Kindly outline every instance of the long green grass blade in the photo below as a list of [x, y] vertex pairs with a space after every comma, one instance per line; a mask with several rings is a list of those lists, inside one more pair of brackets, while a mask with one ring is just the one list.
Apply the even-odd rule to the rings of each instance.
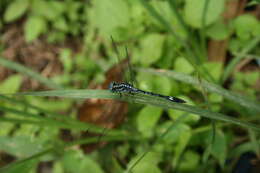
[[209, 92], [216, 93], [220, 95], [221, 95], [227, 99], [239, 104], [240, 105], [251, 110], [253, 110], [259, 112], [260, 112], [260, 103], [259, 103], [256, 101], [250, 99], [237, 93], [232, 92], [225, 89], [218, 85], [211, 83], [208, 82], [204, 80], [199, 81], [199, 80], [194, 78], [194, 77], [181, 73], [165, 70], [160, 70], [160, 71], [152, 69], [143, 68], [139, 68], [136, 70], [150, 73], [156, 75], [162, 76], [166, 76], [185, 83], [193, 85], [198, 87], [202, 86], [203, 87]]
[[[98, 133], [103, 133], [104, 129], [105, 128], [100, 127], [87, 123], [74, 120], [68, 121], [61, 121], [53, 118], [42, 116], [37, 115], [39, 114], [33, 114], [25, 111], [17, 110], [16, 109], [2, 106], [0, 106], [0, 111], [11, 113], [17, 116], [17, 118], [1, 117], [0, 116], [0, 121], [2, 122], [6, 122], [22, 124], [29, 124], [39, 126], [44, 126], [56, 128], [61, 128], [75, 130], [80, 130], [93, 132]], [[118, 130], [110, 129], [108, 134], [111, 135], [121, 135], [125, 133], [125, 132]]]
[[33, 71], [27, 67], [24, 66], [15, 62], [5, 59], [7, 58], [0, 57], [0, 64], [5, 67], [16, 71], [26, 75], [40, 82], [53, 89], [62, 89], [62, 87], [48, 79], [42, 76], [38, 73], [34, 71]]
[[62, 115], [54, 112], [52, 112], [48, 110], [43, 109], [39, 107], [26, 102], [23, 98], [23, 101], [21, 98], [20, 100], [13, 97], [9, 97], [2, 95], [0, 95], [0, 100], [2, 100], [11, 104], [16, 105], [22, 106], [23, 108], [28, 109], [32, 109], [40, 113], [45, 113], [43, 114], [47, 116], [46, 117], [56, 118], [54, 119], [68, 122], [79, 122], [74, 119], [70, 118], [72, 117]]
[[[23, 95], [44, 96], [52, 96], [72, 98], [89, 98], [112, 99], [116, 99], [129, 102], [152, 105], [166, 109], [175, 109], [199, 115], [203, 117], [215, 120], [219, 120], [249, 128], [255, 130], [260, 131], [260, 127], [257, 126], [253, 124], [245, 122], [240, 120], [220, 113], [214, 112], [196, 107], [197, 106], [191, 106], [187, 104], [180, 104], [167, 101], [169, 100], [161, 99], [156, 97], [140, 94], [133, 94], [135, 95], [128, 94], [124, 94], [124, 96], [120, 97], [120, 95], [115, 93], [111, 93], [110, 91], [106, 90], [60, 90], [54, 91], [56, 90], [52, 91], [32, 92], [23, 93], [19, 93], [19, 95]], [[205, 86], [205, 88], [210, 88], [207, 86]]]

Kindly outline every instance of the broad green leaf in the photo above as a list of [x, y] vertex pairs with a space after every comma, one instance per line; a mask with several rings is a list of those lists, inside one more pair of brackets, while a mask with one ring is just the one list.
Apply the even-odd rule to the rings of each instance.
[[223, 97], [222, 96], [215, 93], [213, 93], [209, 94], [209, 97], [208, 97], [211, 102], [217, 103], [221, 103], [223, 101]]
[[46, 31], [47, 27], [47, 22], [43, 17], [37, 16], [30, 16], [27, 20], [25, 24], [25, 29], [24, 27], [25, 33], [25, 40], [28, 42], [30, 42], [36, 39], [37, 38]]
[[159, 93], [165, 95], [169, 95], [171, 91], [172, 87], [171, 85], [171, 81], [168, 78], [164, 77], [154, 77], [153, 80], [154, 78], [153, 83], [153, 88], [154, 88], [153, 90], [157, 93]]
[[[162, 135], [163, 134], [166, 132], [168, 133], [163, 136], [163, 138], [161, 140], [168, 144], [178, 144], [179, 140], [182, 136], [183, 135], [187, 132], [189, 132], [190, 128], [190, 127], [185, 124], [181, 123], [177, 124], [173, 124], [176, 122], [168, 121], [162, 125], [160, 126], [159, 131]], [[170, 128], [172, 129], [169, 129]]]
[[54, 28], [59, 30], [65, 32], [69, 30], [69, 27], [67, 23], [65, 18], [64, 17], [61, 17], [57, 18], [54, 22], [53, 20], [53, 24]]
[[0, 132], [0, 136], [8, 136], [14, 127], [15, 125], [10, 123], [4, 122], [0, 122], [0, 127], [2, 128]]
[[138, 73], [136, 77], [136, 78], [138, 82], [138, 88], [148, 91], [152, 91], [153, 87], [153, 80], [152, 76], [144, 73]]
[[260, 75], [259, 71], [255, 71], [254, 73], [253, 71], [249, 73], [245, 73], [245, 78], [244, 79], [246, 83], [246, 84], [251, 86], [256, 84], [257, 80], [259, 80], [260, 76]]
[[0, 93], [2, 94], [6, 93], [8, 94], [12, 93], [16, 93], [19, 89], [22, 83], [22, 76], [20, 75], [13, 75], [7, 78], [7, 79], [0, 83]]
[[209, 26], [209, 27], [206, 32], [207, 32], [207, 35], [211, 38], [215, 40], [222, 40], [226, 39], [229, 35], [230, 32], [228, 26], [222, 22], [218, 22], [216, 23], [211, 26]]
[[162, 109], [156, 107], [146, 106], [138, 113], [137, 120], [137, 126], [139, 131], [145, 136], [150, 137], [153, 133], [154, 131], [152, 130], [154, 126], [155, 126], [159, 119], [162, 113]]
[[102, 167], [98, 164], [99, 163], [95, 161], [89, 157], [84, 157], [84, 160], [83, 158], [81, 168], [79, 173], [84, 173], [88, 172], [89, 173], [104, 173], [104, 171], [100, 168]]
[[142, 65], [147, 66], [152, 65], [150, 64], [157, 62], [155, 61], [159, 60], [162, 54], [162, 50], [165, 39], [166, 38], [162, 35], [153, 33], [154, 34], [149, 34], [144, 37], [140, 42], [140, 46], [141, 48], [139, 57]]
[[57, 18], [61, 17], [62, 14], [65, 10], [65, 6], [63, 2], [55, 1], [51, 1], [37, 0], [33, 0], [31, 9], [34, 15], [40, 16], [52, 21], [55, 21]]
[[[185, 14], [185, 18], [188, 24], [192, 26], [197, 28], [201, 28], [202, 26], [203, 21], [203, 17], [205, 17], [205, 26], [207, 26], [215, 22], [219, 18], [224, 9], [225, 4], [225, 0], [186, 0], [186, 2], [184, 10]], [[206, 10], [206, 16], [203, 16], [204, 11], [203, 10], [207, 1], [208, 3], [208, 7]]]
[[83, 8], [81, 7], [85, 4], [83, 4], [79, 1], [80, 2], [74, 1], [67, 1], [66, 4], [66, 12], [68, 16], [69, 20], [73, 21], [77, 21], [80, 17], [80, 13], [77, 12], [82, 9], [79, 8]]
[[212, 140], [212, 134], [210, 133], [208, 140], [208, 144], [211, 145], [211, 149], [210, 151], [213, 156], [217, 159], [222, 167], [223, 168], [224, 168], [227, 155], [227, 143], [226, 138], [224, 133], [220, 131], [217, 131], [216, 136], [215, 134], [215, 139], [213, 144], [210, 144]]
[[[169, 109], [171, 110], [168, 110], [169, 115], [172, 120], [176, 120], [180, 117], [186, 114], [187, 114], [187, 115], [183, 121], [184, 122], [191, 124], [193, 124], [199, 121], [200, 119], [200, 117], [198, 115], [189, 113], [186, 112], [173, 109]], [[191, 102], [193, 101], [187, 101], [190, 99], [184, 99], [184, 100], [189, 102], [189, 104], [195, 105]]]
[[222, 75], [223, 71], [223, 65], [221, 63], [215, 62], [208, 62], [202, 65], [205, 67], [205, 68], [211, 75], [216, 81], [219, 81]]
[[30, 1], [28, 0], [14, 0], [16, 1], [12, 1], [12, 2], [8, 7], [5, 12], [4, 16], [4, 20], [7, 22], [11, 22], [21, 17], [22, 17], [22, 16], [27, 10], [29, 6]]
[[92, 173], [103, 173], [103, 171], [97, 163], [93, 160], [89, 158], [89, 157], [78, 151], [76, 151], [70, 150], [65, 153], [63, 157], [62, 162], [65, 172], [74, 172], [83, 173], [87, 172]]
[[[258, 26], [260, 22], [253, 16], [252, 15], [244, 14], [246, 15], [242, 15], [236, 18], [234, 21], [235, 30], [238, 37], [244, 40], [247, 40], [253, 37], [255, 32], [255, 31], [259, 29], [259, 26]], [[258, 36], [260, 36], [259, 34]]]
[[191, 131], [190, 127], [184, 124], [178, 124], [180, 128], [179, 129], [179, 135], [180, 135], [176, 146], [174, 147], [175, 153], [174, 162], [173, 160], [174, 165], [177, 165], [180, 160], [182, 155], [186, 148], [189, 143], [189, 141], [191, 137], [192, 134]]
[[[150, 151], [145, 155], [142, 154], [137, 156], [131, 160], [127, 167], [128, 167], [127, 171], [125, 172], [142, 173], [161, 173], [161, 171], [157, 165], [162, 158], [162, 157], [161, 153], [155, 152]], [[141, 156], [143, 158], [140, 160], [139, 160], [140, 158]], [[137, 163], [135, 162], [138, 160], [140, 161]]]
[[137, 164], [131, 172], [134, 173], [162, 173], [162, 172], [159, 167], [148, 162], [141, 162]]
[[174, 70], [178, 72], [181, 72], [187, 74], [192, 74], [190, 73], [194, 72], [194, 68], [185, 58], [181, 57], [180, 57], [178, 58], [177, 58], [174, 64]]
[[[186, 171], [191, 172], [189, 171], [194, 172], [194, 169], [195, 171], [197, 167], [198, 169], [200, 159], [200, 155], [197, 153], [191, 150], [189, 150], [185, 152], [183, 156], [181, 162], [180, 160], [179, 170], [184, 172]], [[177, 165], [172, 165], [175, 166]]]
[[64, 168], [63, 170], [62, 162], [61, 161], [57, 161], [53, 163], [53, 170], [52, 168], [53, 173], [64, 173]]
[[43, 147], [39, 141], [37, 141], [34, 139], [28, 136], [23, 136], [9, 137], [1, 136], [0, 139], [0, 150], [10, 154], [19, 158], [23, 158], [28, 157], [36, 153], [40, 152], [43, 148]]
[[[167, 1], [151, 1], [151, 4], [160, 15], [172, 25], [172, 27], [179, 37], [184, 38], [188, 37], [187, 36], [187, 34], [184, 29], [179, 20], [174, 14], [172, 10], [173, 10], [170, 6], [169, 2]], [[154, 22], [159, 28], [164, 30], [166, 29], [165, 26], [161, 25], [161, 23], [153, 17], [151, 17], [152, 22]]]
[[172, 87], [172, 83], [171, 82], [168, 78], [164, 77], [159, 77], [148, 75], [144, 73], [139, 73], [137, 76], [137, 80], [139, 85], [137, 86], [141, 89], [148, 91], [150, 91], [163, 94], [165, 95], [169, 95], [171, 91]]
[[124, 27], [128, 25], [130, 21], [130, 17], [129, 8], [125, 0], [108, 0], [110, 1], [104, 0], [95, 0], [91, 2], [92, 4], [92, 8], [89, 12], [89, 16], [90, 26], [93, 26], [99, 30], [100, 34], [106, 37], [110, 35], [114, 32], [116, 28], [120, 27]]

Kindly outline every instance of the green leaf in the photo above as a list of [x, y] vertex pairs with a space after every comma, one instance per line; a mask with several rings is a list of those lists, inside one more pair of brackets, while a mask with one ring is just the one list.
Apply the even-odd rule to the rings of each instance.
[[[194, 169], [195, 171], [197, 167], [198, 169], [200, 157], [199, 154], [191, 150], [189, 150], [184, 153], [183, 158], [180, 162], [179, 170], [184, 172], [186, 171], [191, 172], [189, 171], [194, 172]], [[172, 165], [175, 166], [177, 165]]]
[[175, 152], [173, 163], [175, 165], [177, 165], [180, 160], [182, 155], [186, 148], [189, 143], [189, 141], [192, 135], [190, 127], [184, 124], [178, 124], [177, 126], [180, 128], [177, 128], [177, 132], [179, 135], [179, 137], [176, 147], [174, 148]]
[[[163, 142], [169, 144], [173, 145], [171, 144], [178, 143], [180, 139], [181, 137], [182, 139], [182, 135], [186, 134], [186, 132], [190, 133], [190, 127], [185, 124], [181, 123], [172, 124], [176, 122], [176, 121], [174, 122], [170, 121], [166, 121], [165, 123], [161, 125], [158, 131], [162, 134], [164, 134], [166, 132], [168, 133], [164, 135], [162, 139]], [[184, 118], [182, 117], [181, 117], [179, 118]], [[169, 130], [168, 132], [166, 131]], [[169, 129], [170, 128], [172, 129]]]
[[37, 16], [30, 16], [27, 20], [25, 24], [25, 40], [28, 42], [30, 42], [36, 39], [37, 38], [46, 31], [47, 27], [47, 25], [46, 21], [43, 17]]
[[62, 161], [64, 168], [65, 172], [74, 172], [83, 173], [87, 172], [92, 173], [103, 173], [103, 171], [100, 167], [95, 161], [91, 159], [87, 156], [85, 156], [79, 151], [73, 150], [75, 151], [71, 150], [64, 154]]
[[154, 78], [153, 83], [153, 89], [156, 93], [160, 93], [165, 95], [169, 95], [171, 91], [172, 87], [171, 84], [172, 86], [171, 80], [165, 77], [154, 77], [153, 80]]
[[57, 161], [53, 163], [53, 170], [52, 168], [53, 173], [64, 173], [65, 172], [63, 168], [62, 163], [61, 161]]
[[181, 72], [187, 74], [191, 74], [194, 70], [193, 66], [184, 58], [182, 57], [178, 57], [180, 58], [177, 58], [174, 64], [174, 70], [178, 72]]
[[54, 22], [53, 20], [53, 24], [54, 28], [59, 30], [65, 32], [69, 30], [69, 27], [67, 23], [65, 18], [64, 17], [61, 17], [57, 18]]
[[144, 37], [140, 42], [141, 51], [139, 57], [142, 65], [147, 66], [148, 66], [160, 59], [162, 52], [163, 45], [165, 40], [165, 36], [158, 34], [157, 34], [153, 33], [155, 34], [149, 34]]
[[[133, 164], [135, 164], [137, 159], [138, 160], [141, 156], [139, 155], [137, 156], [131, 160], [127, 167], [128, 167], [127, 171], [125, 172], [140, 173], [161, 173], [161, 171], [159, 167], [157, 166], [158, 162], [162, 159], [161, 153], [155, 152], [148, 152], [140, 161], [140, 162], [133, 167]], [[131, 171], [128, 169], [132, 169]]]
[[146, 106], [140, 111], [137, 117], [137, 125], [138, 129], [144, 136], [149, 137], [153, 134], [153, 130], [152, 130], [154, 126], [155, 126], [159, 119], [162, 113], [162, 109], [160, 108], [148, 106]]
[[142, 163], [137, 163], [139, 164], [135, 166], [133, 170], [133, 171], [130, 172], [137, 173], [162, 173], [159, 167], [148, 162], [140, 162]]
[[147, 91], [158, 92], [156, 93], [160, 92], [161, 94], [168, 95], [170, 94], [172, 88], [172, 84], [170, 80], [168, 78], [164, 77], [154, 77], [150, 75], [148, 75], [144, 73], [140, 73], [137, 75], [137, 79], [139, 86], [139, 88]]
[[209, 96], [209, 100], [212, 102], [216, 102], [215, 103], [217, 102], [220, 103], [223, 101], [223, 97], [222, 96], [215, 93], [211, 93]]
[[36, 153], [40, 152], [43, 148], [43, 146], [38, 142], [40, 141], [32, 140], [32, 138], [28, 136], [24, 136], [8, 137], [3, 136], [1, 137], [0, 138], [0, 150], [8, 153], [19, 158], [23, 158], [28, 157]]
[[228, 39], [229, 33], [230, 32], [228, 26], [222, 22], [218, 22], [216, 23], [211, 26], [209, 26], [209, 27], [206, 32], [207, 32], [207, 35], [211, 38], [215, 40], [225, 40], [227, 37]]
[[31, 9], [34, 15], [43, 17], [47, 19], [55, 22], [55, 19], [61, 15], [65, 11], [65, 7], [63, 2], [53, 1], [34, 0], [33, 0]]
[[100, 34], [104, 36], [104, 37], [108, 37], [110, 35], [114, 32], [116, 28], [120, 27], [124, 27], [128, 25], [130, 21], [130, 15], [129, 8], [125, 0], [109, 0], [111, 1], [103, 0], [95, 0], [91, 2], [92, 4], [92, 8], [89, 12], [89, 16], [90, 26], [93, 26], [99, 30]]
[[[211, 151], [210, 151], [213, 156], [218, 160], [222, 168], [224, 168], [225, 163], [227, 155], [227, 143], [226, 138], [224, 133], [218, 130], [216, 133], [214, 142], [215, 143], [211, 144]], [[212, 140], [212, 133], [210, 133], [209, 136], [208, 141], [208, 143], [209, 145]]]
[[216, 81], [219, 81], [222, 76], [223, 71], [223, 67], [222, 63], [214, 62], [208, 62], [202, 65], [205, 67], [205, 68], [211, 75]]
[[260, 74], [259, 71], [255, 71], [255, 72], [246, 73], [244, 74], [245, 76], [244, 81], [245, 79], [246, 84], [251, 86], [255, 84], [256, 84], [257, 80], [260, 78]]
[[14, 93], [18, 91], [22, 83], [22, 76], [20, 75], [13, 75], [9, 77], [6, 80], [1, 83], [0, 84], [0, 92], [1, 94], [6, 93]]
[[237, 36], [243, 40], [247, 40], [251, 38], [255, 35], [252, 34], [256, 32], [255, 31], [259, 29], [259, 22], [255, 17], [251, 15], [245, 14], [246, 15], [241, 15], [234, 20], [235, 31], [237, 35]]
[[99, 162], [97, 162], [92, 159], [89, 158], [91, 157], [85, 157], [82, 161], [82, 165], [79, 173], [87, 173], [85, 172], [94, 173], [104, 173], [104, 171], [103, 171], [98, 163]]
[[207, 26], [215, 22], [220, 16], [224, 9], [225, 4], [225, 0], [209, 0], [211, 1], [206, 0], [186, 0], [185, 9], [184, 7], [185, 18], [188, 24], [192, 26], [197, 28], [201, 28], [202, 27], [203, 15], [203, 11], [205, 4], [208, 1], [208, 9], [206, 9], [205, 24]]
[[18, 0], [14, 1], [10, 4], [5, 12], [4, 16], [4, 20], [7, 22], [11, 22], [19, 18], [25, 13], [29, 6], [29, 0]]
[[[169, 115], [171, 119], [176, 120], [180, 117], [185, 114], [187, 114], [186, 118], [182, 121], [188, 123], [193, 124], [199, 121], [200, 119], [200, 117], [198, 115], [189, 113], [182, 111], [171, 109], [169, 110], [168, 111]], [[188, 100], [186, 99], [185, 99], [186, 101]]]
[[[173, 10], [170, 6], [169, 2], [167, 1], [151, 1], [151, 4], [160, 15], [170, 24], [179, 37], [183, 38], [183, 39], [187, 37], [187, 35], [186, 31], [185, 31], [183, 26], [180, 21], [180, 20], [173, 11]], [[152, 16], [150, 17], [152, 21], [153, 22], [159, 27], [160, 27], [159, 29], [163, 30], [168, 29], [163, 25], [161, 25], [161, 23], [153, 17]]]

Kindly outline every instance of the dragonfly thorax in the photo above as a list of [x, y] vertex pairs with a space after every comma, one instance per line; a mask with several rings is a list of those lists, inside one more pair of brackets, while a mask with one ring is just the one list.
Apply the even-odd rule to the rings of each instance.
[[111, 82], [109, 85], [109, 90], [113, 92], [131, 92], [136, 90], [138, 90], [131, 85], [131, 84], [123, 82]]

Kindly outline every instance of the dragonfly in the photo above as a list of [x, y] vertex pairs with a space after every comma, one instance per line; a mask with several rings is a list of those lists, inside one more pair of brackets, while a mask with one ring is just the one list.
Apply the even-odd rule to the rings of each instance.
[[[186, 103], [186, 101], [182, 99], [176, 97], [164, 95], [157, 93], [146, 91], [145, 91], [134, 86], [133, 84], [135, 81], [133, 76], [133, 72], [130, 64], [130, 60], [129, 55], [127, 49], [127, 47], [125, 47], [126, 56], [128, 65], [128, 70], [130, 77], [129, 83], [127, 82], [118, 82], [112, 81], [108, 86], [108, 90], [112, 92], [112, 93], [116, 93], [120, 94], [120, 97], [122, 97], [122, 94], [126, 93], [127, 94], [133, 95], [134, 94], [142, 94], [155, 97], [161, 98], [171, 102], [178, 103]], [[133, 165], [128, 168], [126, 172], [131, 172], [131, 171], [141, 160], [149, 151], [149, 149], [140, 156], [133, 164]], [[111, 35], [112, 44], [115, 52], [117, 56], [118, 61], [120, 62], [120, 59], [119, 52], [115, 43], [112, 36]], [[165, 135], [170, 128], [161, 136], [161, 137]]]
[[[187, 103], [184, 100], [176, 97], [163, 95], [161, 94], [156, 93], [142, 90], [135, 87], [131, 84], [126, 82], [114, 82], [114, 81], [109, 84], [108, 89], [113, 93], [119, 93], [121, 98], [122, 94], [122, 93], [135, 94], [141, 94], [139, 93], [146, 95], [162, 98], [172, 102], [179, 103]], [[133, 77], [130, 64], [130, 60], [127, 49], [126, 47], [126, 57], [127, 55], [129, 69], [130, 77], [133, 83]], [[117, 56], [119, 60], [119, 53], [118, 51], [115, 43], [112, 36], [111, 37], [112, 42], [113, 46], [113, 47], [117, 55]]]

